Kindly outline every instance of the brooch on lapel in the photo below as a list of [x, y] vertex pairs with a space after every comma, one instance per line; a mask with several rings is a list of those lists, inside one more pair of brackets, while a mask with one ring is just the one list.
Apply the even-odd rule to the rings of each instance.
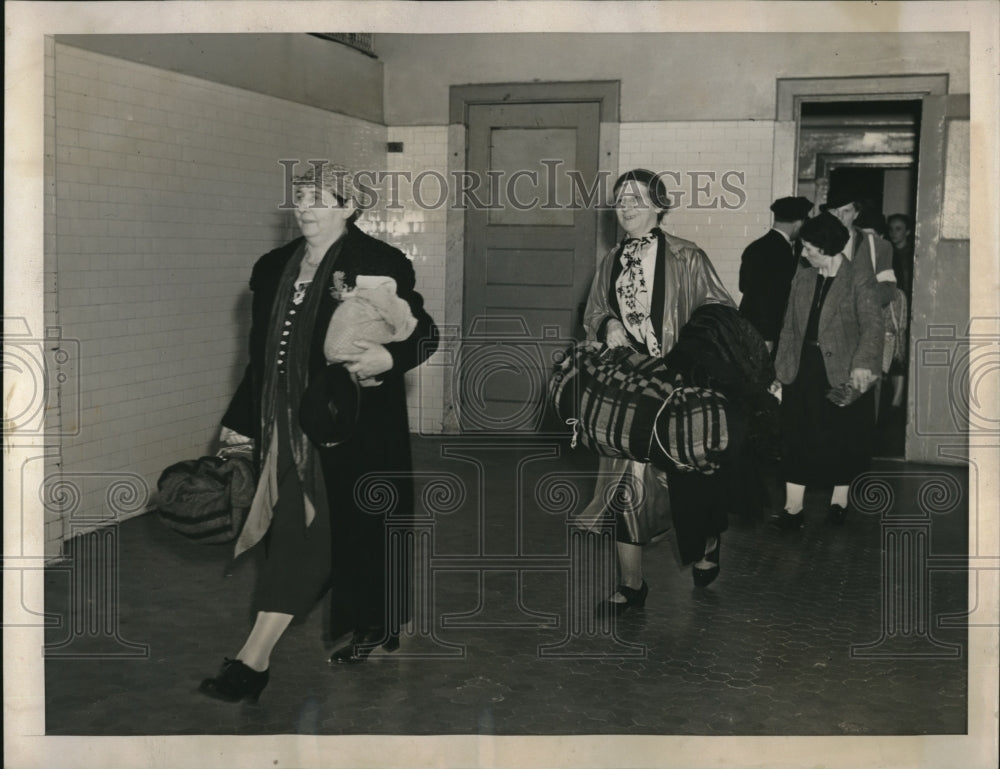
[[329, 289], [330, 294], [336, 301], [341, 301], [352, 291], [351, 287], [347, 285], [346, 278], [344, 271], [334, 271], [332, 278], [332, 283]]

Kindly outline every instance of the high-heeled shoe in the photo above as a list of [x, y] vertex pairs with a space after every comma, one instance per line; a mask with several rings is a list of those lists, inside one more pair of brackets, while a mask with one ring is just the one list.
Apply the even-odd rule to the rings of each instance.
[[838, 504], [831, 504], [828, 510], [826, 519], [830, 524], [841, 526], [845, 524], [847, 515], [847, 511], [845, 507]]
[[334, 651], [328, 660], [329, 664], [357, 664], [365, 662], [372, 652], [380, 646], [387, 652], [391, 653], [397, 651], [400, 644], [398, 634], [387, 634], [384, 629], [373, 629], [375, 630], [356, 631], [353, 635], [350, 643]]
[[720, 570], [721, 536], [715, 536], [715, 545], [712, 550], [704, 553], [703, 560], [713, 563], [714, 565], [708, 568], [700, 568], [695, 564], [692, 565], [692, 576], [695, 586], [700, 587], [706, 587], [712, 583], [718, 577]]
[[790, 514], [787, 510], [783, 510], [771, 518], [771, 525], [783, 531], [801, 531], [804, 527], [804, 512], [800, 512], [796, 514]]
[[623, 584], [617, 586], [616, 591], [624, 597], [625, 601], [615, 601], [609, 598], [597, 605], [597, 613], [607, 613], [612, 616], [619, 616], [631, 608], [643, 608], [648, 592], [648, 584], [643, 580], [639, 589], [631, 588]]
[[239, 660], [226, 658], [217, 677], [204, 679], [198, 688], [199, 692], [215, 699], [231, 702], [238, 702], [244, 699], [252, 703], [257, 703], [260, 694], [267, 684], [269, 679], [269, 669], [259, 672], [252, 669]]

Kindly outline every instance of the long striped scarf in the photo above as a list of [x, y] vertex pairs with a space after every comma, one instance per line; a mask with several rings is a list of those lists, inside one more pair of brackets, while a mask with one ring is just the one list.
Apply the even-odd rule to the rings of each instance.
[[346, 232], [328, 250], [318, 268], [301, 304], [297, 306], [296, 318], [287, 341], [284, 411], [278, 414], [278, 389], [281, 385], [278, 369], [278, 355], [285, 319], [291, 304], [296, 281], [305, 251], [304, 241], [291, 257], [282, 272], [270, 318], [265, 348], [264, 378], [261, 387], [261, 436], [262, 458], [260, 480], [248, 518], [236, 546], [236, 555], [252, 547], [267, 531], [278, 496], [276, 419], [284, 419], [296, 467], [305, 495], [306, 526], [315, 518], [318, 456], [315, 448], [299, 427], [298, 407], [309, 380], [309, 362], [315, 323], [321, 301], [331, 283], [333, 272], [345, 238]]

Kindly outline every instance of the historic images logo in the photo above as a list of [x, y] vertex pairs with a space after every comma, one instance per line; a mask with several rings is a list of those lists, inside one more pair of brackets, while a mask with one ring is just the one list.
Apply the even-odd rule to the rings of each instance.
[[[431, 169], [418, 172], [363, 169], [349, 173], [357, 203], [362, 209], [379, 208], [389, 211], [405, 209], [407, 200], [419, 210], [437, 210], [445, 207], [455, 210], [553, 210], [611, 209], [615, 206], [612, 196], [613, 174], [603, 169], [588, 178], [580, 170], [567, 168], [561, 159], [541, 159], [540, 168], [509, 171], [491, 170], [481, 173], [469, 170], [454, 170], [447, 174]], [[657, 173], [667, 187], [671, 209], [733, 211], [742, 209], [747, 201], [745, 170], [686, 170], [664, 169]], [[317, 160], [282, 159], [277, 162], [283, 167], [285, 195], [279, 209], [295, 209], [292, 180], [297, 167], [302, 163], [312, 167], [316, 176], [331, 161]]]

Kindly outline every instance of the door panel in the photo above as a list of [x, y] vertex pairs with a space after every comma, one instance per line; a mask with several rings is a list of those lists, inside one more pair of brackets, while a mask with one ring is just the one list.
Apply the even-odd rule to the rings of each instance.
[[594, 273], [597, 211], [581, 207], [570, 174], [575, 172], [588, 189], [593, 185], [598, 165], [599, 104], [595, 102], [565, 103], [472, 104], [468, 112], [468, 170], [484, 180], [477, 197], [495, 204], [485, 209], [471, 206], [466, 213], [465, 289], [459, 384], [456, 406], [462, 430], [531, 432], [540, 426], [544, 410], [544, 385], [558, 356], [574, 338], [582, 338], [582, 306]]
[[536, 285], [549, 286], [573, 286], [574, 252], [570, 249], [513, 249], [491, 248], [487, 250], [486, 277], [487, 285], [523, 285], [525, 275], [534, 275]]
[[[500, 172], [505, 183], [500, 186], [499, 207], [489, 212], [489, 225], [543, 225], [574, 226], [574, 212], [561, 204], [571, 201], [571, 185], [565, 167], [576, 167], [570, 160], [576, 158], [577, 128], [523, 128], [491, 127], [489, 134], [490, 151], [488, 168], [495, 173]], [[548, 165], [540, 164], [541, 159], [553, 161]], [[563, 160], [563, 164], [555, 165], [556, 160]], [[537, 204], [531, 205], [532, 200], [537, 200]]]

